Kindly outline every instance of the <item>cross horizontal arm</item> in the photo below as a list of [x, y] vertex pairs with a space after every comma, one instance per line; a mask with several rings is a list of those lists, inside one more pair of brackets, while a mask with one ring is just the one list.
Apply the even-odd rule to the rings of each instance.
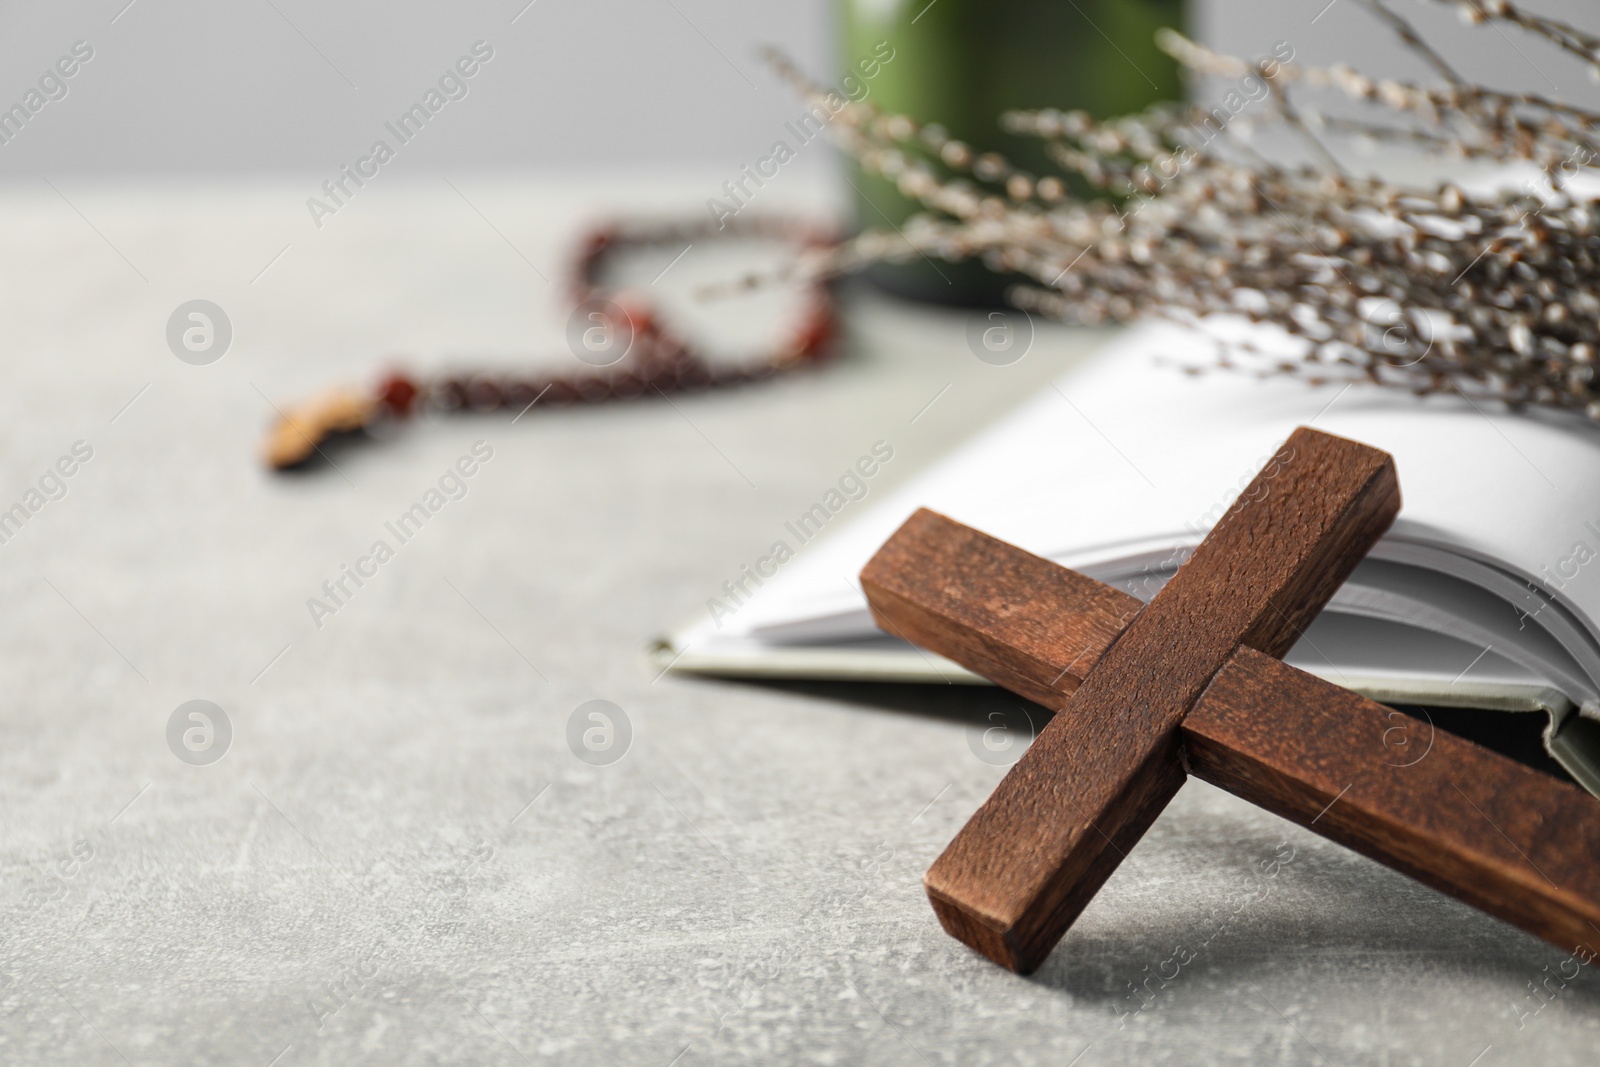
[[[1026, 973], [1036, 968], [1183, 782], [1177, 727], [1216, 672], [1241, 644], [1275, 655], [1286, 650], [1391, 522], [1401, 503], [1392, 457], [1364, 445], [1301, 427], [1233, 503], [1176, 576], [1122, 629], [1072, 696], [1069, 713], [1055, 717], [925, 875], [924, 886], [946, 930], [1002, 965]], [[874, 599], [874, 566], [862, 572], [869, 603]], [[992, 609], [1004, 618], [1020, 609], [1007, 600]], [[937, 583], [923, 560], [916, 572]]]
[[1254, 651], [1242, 648], [1218, 674], [1181, 726], [1189, 768], [1193, 774], [1513, 924], [1570, 952], [1587, 945], [1592, 956], [1600, 946], [1600, 801], [1576, 787]]
[[[1181, 729], [1188, 772], [1570, 951], [1582, 943], [1600, 949], [1600, 800], [1551, 777], [1251, 650], [1241, 650], [1223, 667], [1185, 719]], [[862, 574], [888, 632], [903, 631], [919, 644], [1049, 708], [1060, 709], [1141, 604], [1136, 598], [924, 508], [910, 517]], [[901, 564], [938, 559], [939, 583]]]
[[876, 622], [884, 631], [938, 653], [1016, 693], [1055, 710], [1064, 702], [1143, 605], [1140, 599], [929, 510], [920, 508], [894, 534], [863, 568], [860, 579]]

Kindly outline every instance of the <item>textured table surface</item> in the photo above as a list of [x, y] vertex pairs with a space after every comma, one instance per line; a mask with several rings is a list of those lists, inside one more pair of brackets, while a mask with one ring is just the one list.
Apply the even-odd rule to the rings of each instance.
[[[879, 439], [895, 449], [873, 492], [923, 467], [1087, 352], [1098, 337], [1046, 329], [1020, 364], [988, 367], [966, 350], [966, 316], [852, 297], [848, 351], [831, 369], [738, 392], [608, 408], [436, 421], [306, 478], [270, 478], [253, 461], [270, 406], [341, 376], [359, 379], [383, 353], [560, 348], [558, 268], [575, 219], [639, 191], [466, 180], [374, 187], [319, 231], [306, 220], [312, 181], [226, 190], [16, 186], [0, 194], [5, 389], [0, 390], [0, 507], [10, 507], [80, 440], [94, 453], [0, 550], [0, 740], [0, 1061], [10, 1064], [680, 1063], [1488, 1064], [1591, 1062], [1600, 1034], [1600, 976], [1561, 952], [1202, 784], [1188, 784], [1041, 971], [1027, 980], [999, 970], [941, 933], [919, 887], [922, 872], [1005, 770], [974, 755], [971, 734], [1011, 700], [979, 690], [766, 686], [656, 676], [640, 652], [647, 639], [700, 607]], [[319, 629], [305, 604], [481, 439], [493, 459]], [[166, 347], [167, 315], [197, 296], [222, 305], [236, 331], [230, 352], [210, 367], [182, 364]], [[222, 759], [191, 767], [168, 750], [168, 717], [189, 699], [214, 700], [234, 729]], [[607, 766], [582, 762], [567, 741], [573, 710], [593, 698], [616, 702], [632, 726], [625, 754]], [[653, 189], [656, 204], [698, 205], [717, 182]]]

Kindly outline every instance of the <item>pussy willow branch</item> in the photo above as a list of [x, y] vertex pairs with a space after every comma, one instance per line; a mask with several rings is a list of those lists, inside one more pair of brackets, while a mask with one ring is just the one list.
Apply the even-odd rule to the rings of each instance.
[[[1017, 111], [1000, 117], [1006, 130], [1042, 139], [1061, 174], [1033, 174], [948, 136], [942, 128], [831, 96], [777, 56], [773, 64], [812, 103], [829, 107], [835, 137], [866, 171], [882, 176], [926, 209], [894, 234], [867, 233], [799, 267], [802, 272], [838, 273], [878, 259], [971, 258], [1033, 280], [1010, 294], [1019, 306], [1071, 322], [1097, 323], [1155, 316], [1195, 321], [1222, 314], [1275, 324], [1299, 343], [1293, 359], [1237, 347], [1222, 364], [1322, 381], [1354, 376], [1421, 394], [1444, 393], [1577, 410], [1600, 422], [1600, 386], [1594, 368], [1600, 344], [1600, 203], [1571, 195], [1567, 182], [1600, 161], [1600, 114], [1572, 103], [1469, 83], [1417, 29], [1380, 0], [1361, 1], [1443, 84], [1373, 79], [1345, 66], [1323, 68], [1223, 56], [1168, 30], [1158, 42], [1185, 67], [1233, 82], [1226, 107], [1162, 105], [1135, 116], [1099, 121], [1081, 112]], [[1477, 194], [1449, 181], [1427, 188], [1348, 174], [1323, 137], [1351, 133], [1405, 143], [1422, 155], [1535, 165], [1546, 186]], [[1600, 72], [1600, 38], [1497, 0], [1431, 0], [1457, 9], [1470, 24], [1531, 34]], [[1246, 127], [1286, 127], [1305, 143], [1310, 162], [1274, 161], [1251, 143]], [[1315, 105], [1332, 93], [1372, 114], [1328, 117]], [[1073, 197], [1069, 175], [1094, 194]]]

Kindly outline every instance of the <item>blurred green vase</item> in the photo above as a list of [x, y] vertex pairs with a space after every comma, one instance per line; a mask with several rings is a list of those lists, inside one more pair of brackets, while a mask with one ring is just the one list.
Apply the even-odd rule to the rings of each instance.
[[[904, 113], [924, 123], [938, 123], [977, 152], [996, 151], [1035, 174], [1058, 173], [1038, 141], [1002, 132], [998, 117], [1008, 109], [1080, 109], [1100, 118], [1140, 111], [1156, 102], [1183, 98], [1179, 65], [1154, 45], [1158, 28], [1184, 29], [1184, 0], [843, 0], [845, 75], [856, 78], [876, 65], [865, 99], [886, 111]], [[879, 286], [904, 298], [984, 307], [1001, 304], [1005, 288], [1019, 280], [989, 271], [979, 262], [951, 263], [918, 259], [901, 264], [876, 264], [866, 273]], [[855, 169], [851, 173], [860, 228], [898, 227], [920, 209], [888, 181]], [[882, 41], [893, 49], [891, 60], [862, 67], [863, 61], [888, 55]]]

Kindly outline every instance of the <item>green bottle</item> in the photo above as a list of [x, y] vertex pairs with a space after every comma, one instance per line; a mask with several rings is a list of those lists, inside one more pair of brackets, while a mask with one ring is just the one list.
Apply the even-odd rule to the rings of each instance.
[[[1177, 63], [1154, 45], [1158, 28], [1184, 29], [1184, 0], [844, 0], [843, 13], [845, 74], [862, 77], [861, 61], [884, 54], [881, 41], [893, 48], [892, 60], [877, 63], [875, 76], [864, 80], [868, 101], [889, 112], [904, 113], [924, 123], [938, 123], [977, 152], [998, 151], [1019, 166], [1038, 174], [1059, 172], [1038, 141], [1002, 132], [998, 116], [1008, 109], [1081, 109], [1101, 118], [1141, 111], [1155, 102], [1182, 99], [1182, 80]], [[1005, 288], [1021, 279], [994, 274], [977, 262], [952, 263], [915, 259], [902, 264], [878, 263], [866, 272], [882, 288], [910, 299], [986, 307], [1001, 304]], [[887, 181], [855, 169], [849, 176], [856, 189], [857, 223], [862, 228], [898, 227], [920, 209]]]

